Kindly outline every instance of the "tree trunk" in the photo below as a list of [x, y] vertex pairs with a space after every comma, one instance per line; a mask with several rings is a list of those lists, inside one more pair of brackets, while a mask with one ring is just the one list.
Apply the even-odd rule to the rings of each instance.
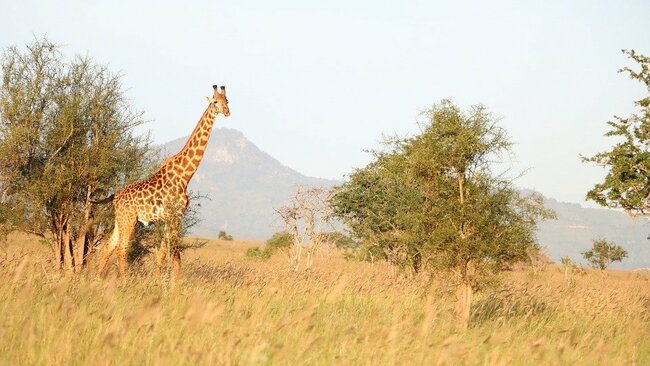
[[68, 261], [71, 261], [70, 254], [70, 243], [68, 231], [67, 219], [62, 215], [58, 215], [54, 220], [55, 231], [54, 238], [56, 245], [54, 256], [55, 256], [54, 266], [59, 272], [69, 269], [68, 265]]
[[459, 329], [463, 331], [467, 329], [469, 324], [470, 316], [472, 289], [471, 284], [467, 276], [467, 267], [456, 271], [456, 296], [455, 315]]
[[91, 186], [87, 186], [87, 191], [84, 209], [83, 221], [80, 226], [75, 248], [74, 253], [75, 273], [79, 273], [86, 265], [86, 254], [87, 256], [89, 242], [88, 235], [91, 224], [92, 215], [91, 208], [91, 196], [93, 191]]
[[55, 266], [58, 271], [64, 271], [70, 273], [74, 272], [74, 254], [72, 238], [69, 225], [69, 217], [67, 217], [63, 214], [58, 214], [53, 220], [53, 225], [55, 229], [54, 240], [56, 244], [55, 249]]
[[89, 240], [88, 239], [88, 231], [83, 231], [85, 232], [80, 232], [74, 250], [74, 261], [75, 265], [74, 270], [75, 273], [79, 273], [85, 268], [87, 263], [86, 258], [88, 250], [89, 245], [88, 244]]
[[[461, 331], [465, 331], [468, 327], [470, 319], [472, 288], [469, 278], [470, 272], [473, 273], [473, 266], [470, 260], [466, 259], [463, 263], [458, 264], [455, 269], [456, 281], [456, 300], [455, 313], [458, 327]], [[465, 199], [464, 183], [465, 179], [464, 172], [459, 172], [458, 176], [459, 202], [461, 206], [461, 213], [463, 208]], [[461, 222], [459, 233], [460, 240], [465, 241], [469, 236], [467, 232], [465, 223]]]
[[294, 244], [293, 263], [292, 263], [294, 271], [298, 271], [300, 266], [300, 263], [302, 255], [302, 245], [299, 244], [297, 245]]
[[65, 245], [63, 235], [64, 228], [63, 227], [62, 218], [59, 216], [53, 220], [55, 229], [55, 232], [53, 236], [53, 240], [55, 241], [55, 250], [54, 257], [55, 255], [55, 260], [54, 264], [57, 271], [62, 271], [65, 267]]
[[307, 256], [307, 260], [306, 269], [310, 269], [312, 267], [313, 261], [313, 257], [314, 249], [316, 248], [311, 247], [308, 249]]
[[62, 234], [62, 242], [64, 257], [64, 261], [65, 271], [68, 273], [74, 273], [74, 256], [71, 237], [67, 225], [65, 225]]
[[464, 330], [468, 328], [470, 317], [471, 299], [472, 293], [472, 289], [471, 284], [467, 281], [460, 281], [456, 283], [456, 316], [457, 322], [459, 329]]

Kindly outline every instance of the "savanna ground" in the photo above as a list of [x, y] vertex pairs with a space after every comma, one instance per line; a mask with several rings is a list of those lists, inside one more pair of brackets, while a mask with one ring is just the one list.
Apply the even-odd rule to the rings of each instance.
[[650, 274], [641, 272], [593, 271], [575, 275], [572, 285], [566, 282], [562, 269], [551, 265], [534, 274], [526, 267], [505, 273], [496, 288], [478, 293], [473, 302], [472, 324], [465, 333], [456, 332], [453, 315], [454, 289], [440, 277], [432, 281], [425, 275], [409, 276], [383, 264], [347, 262], [334, 252], [317, 257], [312, 272], [292, 273], [281, 253], [267, 261], [245, 259], [244, 250], [257, 243], [215, 241], [185, 254], [183, 278], [173, 286], [167, 278], [155, 277], [149, 261], [135, 268], [127, 280], [116, 279], [114, 266], [108, 279], [97, 279], [93, 262], [89, 274], [63, 276], [54, 270], [46, 248], [27, 236], [14, 235], [0, 252], [0, 364], [13, 365], [37, 364], [58, 365], [196, 364], [243, 365], [272, 364], [288, 365], [353, 364], [373, 365], [396, 364], [479, 364], [500, 365], [523, 364], [605, 364], [609, 365], [650, 364]]

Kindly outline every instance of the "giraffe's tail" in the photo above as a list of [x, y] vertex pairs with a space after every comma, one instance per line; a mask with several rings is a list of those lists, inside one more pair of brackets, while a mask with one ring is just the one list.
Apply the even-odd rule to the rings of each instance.
[[90, 203], [95, 204], [104, 204], [113, 200], [114, 198], [114, 194], [111, 194], [111, 195], [103, 199], [99, 200], [91, 200]]

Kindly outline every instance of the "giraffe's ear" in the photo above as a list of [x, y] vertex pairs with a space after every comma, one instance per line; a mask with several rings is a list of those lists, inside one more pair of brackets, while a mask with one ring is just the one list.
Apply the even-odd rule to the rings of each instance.
[[213, 100], [213, 99], [207, 96], [205, 96], [205, 100], [209, 102], [210, 104]]

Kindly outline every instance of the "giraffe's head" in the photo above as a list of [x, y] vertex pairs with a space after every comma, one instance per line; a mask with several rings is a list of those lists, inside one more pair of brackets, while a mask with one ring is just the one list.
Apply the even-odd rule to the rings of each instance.
[[214, 93], [212, 98], [206, 97], [206, 98], [211, 104], [215, 109], [217, 114], [221, 113], [226, 117], [230, 115], [226, 93], [225, 86], [218, 87], [217, 85], [213, 85]]

